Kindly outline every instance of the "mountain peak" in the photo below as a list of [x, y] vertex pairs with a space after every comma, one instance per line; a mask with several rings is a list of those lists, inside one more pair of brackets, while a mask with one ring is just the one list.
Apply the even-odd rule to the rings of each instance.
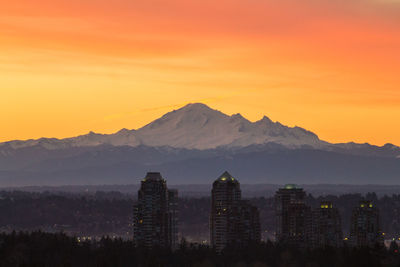
[[118, 134], [127, 134], [131, 132], [131, 131], [135, 131], [133, 130], [128, 130], [127, 128], [123, 128], [116, 133]]
[[398, 148], [396, 146], [391, 143], [388, 143], [384, 144], [383, 148], [387, 148], [392, 149]]
[[231, 115], [231, 119], [234, 120], [243, 121], [247, 121], [248, 123], [248, 120], [239, 113]]
[[260, 123], [269, 124], [274, 122], [268, 117], [264, 115], [262, 119], [256, 122], [256, 123]]
[[205, 104], [201, 103], [190, 103], [179, 109], [177, 110], [188, 111], [216, 111], [214, 110]]
[[[115, 146], [133, 146], [144, 145], [154, 147], [168, 146], [178, 148], [206, 150], [221, 147], [242, 147], [270, 143], [275, 143], [283, 145], [287, 147], [296, 148], [305, 145], [316, 147], [321, 147], [321, 142], [316, 136], [309, 132], [299, 128], [292, 128], [282, 125], [278, 122], [272, 122], [268, 117], [264, 116], [261, 120], [254, 123], [249, 121], [239, 113], [229, 116], [202, 103], [190, 103], [176, 110], [166, 113], [161, 117], [141, 128], [136, 130], [131, 130], [123, 129], [116, 133], [108, 135], [91, 132], [89, 134], [63, 140], [56, 140], [50, 143], [53, 148], [69, 146], [77, 147], [96, 146], [104, 144]], [[23, 145], [27, 146], [31, 146], [37, 143], [37, 140]]]

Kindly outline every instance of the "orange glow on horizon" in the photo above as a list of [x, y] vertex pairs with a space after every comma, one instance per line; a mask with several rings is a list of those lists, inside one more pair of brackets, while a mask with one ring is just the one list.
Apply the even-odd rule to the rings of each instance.
[[239, 113], [254, 122], [264, 115], [289, 126], [297, 125], [317, 133], [321, 139], [332, 142], [367, 142], [380, 145], [390, 142], [400, 146], [400, 1], [392, 0], [312, 0], [308, 1], [294, 0], [222, 0], [217, 2], [209, 0], [151, 0], [147, 1], [125, 0], [39, 0], [35, 1], [21, 0], [2, 3], [0, 11], [0, 141], [46, 137], [69, 137], [89, 132], [112, 133], [124, 128], [133, 129], [141, 127], [169, 111], [191, 102], [202, 102], [227, 114]]

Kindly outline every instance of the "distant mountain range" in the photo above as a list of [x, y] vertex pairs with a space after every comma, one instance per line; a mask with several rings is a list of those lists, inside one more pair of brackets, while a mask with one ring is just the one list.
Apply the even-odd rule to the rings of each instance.
[[289, 182], [306, 183], [385, 184], [400, 184], [400, 148], [391, 144], [387, 144], [381, 147], [368, 144], [358, 144], [354, 143], [334, 144], [320, 140], [316, 134], [299, 127], [287, 127], [264, 116], [261, 120], [253, 123], [238, 114], [229, 116], [202, 104], [196, 103], [168, 113], [140, 129], [134, 130], [123, 129], [113, 134], [100, 134], [94, 133], [66, 139], [43, 138], [36, 140], [0, 142], [0, 186], [86, 184], [112, 184], [135, 183], [150, 170], [162, 171], [170, 183], [181, 184], [201, 184], [210, 182], [227, 168], [241, 181], [248, 183], [285, 183]]

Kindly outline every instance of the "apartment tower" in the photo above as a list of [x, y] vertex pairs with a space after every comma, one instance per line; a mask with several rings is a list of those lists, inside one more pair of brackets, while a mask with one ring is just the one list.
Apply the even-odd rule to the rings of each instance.
[[305, 197], [306, 195], [302, 188], [299, 188], [295, 185], [289, 184], [278, 190], [275, 195], [276, 223], [276, 241], [289, 246], [302, 247], [307, 247], [312, 245], [312, 218], [311, 209], [305, 202]]
[[212, 204], [210, 218], [210, 234], [211, 244], [218, 252], [229, 246], [243, 247], [248, 245], [253, 242], [259, 242], [261, 238], [259, 218], [259, 213], [257, 208], [249, 204], [248, 202], [241, 199], [241, 195], [240, 184], [238, 180], [231, 176], [228, 172], [224, 172], [213, 184], [212, 193]]
[[134, 240], [136, 245], [148, 248], [158, 247], [163, 248], [173, 248], [177, 246], [178, 209], [177, 202], [178, 194], [176, 190], [168, 190], [166, 183], [166, 181], [159, 172], [149, 172], [141, 182], [141, 186], [138, 192], [138, 201], [134, 208]]

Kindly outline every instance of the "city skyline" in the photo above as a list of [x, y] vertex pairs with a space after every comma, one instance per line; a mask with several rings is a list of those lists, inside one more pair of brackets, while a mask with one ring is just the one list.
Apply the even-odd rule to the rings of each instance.
[[4, 3], [0, 12], [0, 45], [2, 96], [0, 103], [1, 141], [47, 137], [71, 137], [91, 131], [109, 133], [125, 128], [134, 129], [140, 127], [168, 111], [192, 102], [203, 102], [228, 114], [240, 113], [254, 122], [264, 115], [291, 126], [297, 125], [315, 132], [324, 140], [332, 142], [367, 142], [378, 145], [386, 143], [400, 144], [400, 126], [396, 122], [400, 116], [399, 74], [399, 1], [370, 0], [366, 1], [300, 1], [296, 0], [274, 1], [187, 1], [177, 0], [165, 2], [159, 0], [150, 2], [118, 0], [111, 3], [100, 0], [81, 1], [41, 0], [34, 3], [25, 0]]
[[[312, 204], [314, 198], [296, 184], [288, 184], [278, 189], [275, 193], [273, 204], [267, 208], [274, 212], [275, 228], [273, 233], [265, 239], [261, 238], [262, 225], [265, 225], [266, 217], [260, 218], [259, 206], [255, 204], [255, 199], [242, 198], [242, 193], [238, 179], [234, 177], [226, 170], [212, 184], [209, 212], [209, 222], [208, 226], [210, 233], [209, 240], [201, 240], [200, 244], [207, 245], [218, 253], [237, 248], [243, 249], [266, 242], [273, 242], [285, 246], [294, 248], [307, 249], [351, 247], [372, 247], [384, 245], [384, 233], [381, 227], [379, 209], [371, 199], [376, 198], [375, 194], [368, 194], [360, 200], [359, 205], [352, 207], [350, 227], [347, 231], [343, 229], [341, 211], [336, 207], [336, 203], [328, 200], [321, 200], [317, 203]], [[179, 216], [182, 205], [179, 205], [178, 190], [167, 188], [167, 180], [158, 172], [148, 172], [141, 182], [141, 186], [137, 195], [137, 200], [134, 205], [133, 222], [133, 239], [136, 245], [148, 249], [161, 248], [178, 249], [178, 232], [183, 243], [187, 244], [186, 236], [179, 231], [178, 222], [187, 219]], [[266, 205], [265, 198], [260, 198], [262, 204]], [[343, 236], [344, 231], [348, 232], [348, 237]], [[333, 197], [328, 195], [323, 198]]]
[[345, 267], [400, 267], [400, 0], [82, 0], [18, 0], [1, 3], [0, 13], [0, 266], [65, 266], [84, 267], [95, 266], [280, 267], [340, 266]]

